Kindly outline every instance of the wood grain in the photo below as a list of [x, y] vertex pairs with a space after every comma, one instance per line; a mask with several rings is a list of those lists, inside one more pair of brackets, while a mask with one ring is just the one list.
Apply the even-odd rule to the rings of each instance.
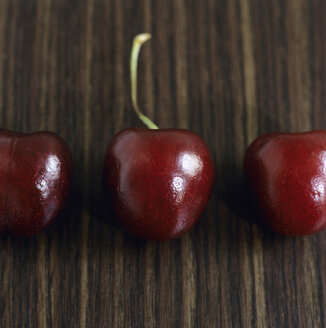
[[[0, 327], [15, 327], [326, 327], [326, 232], [303, 238], [286, 238], [279, 236], [256, 224], [246, 201], [241, 169], [244, 152], [249, 143], [260, 134], [271, 131], [300, 131], [326, 128], [326, 2], [322, 0], [220, 0], [122, 0], [0, 0], [0, 119], [4, 128], [27, 132], [46, 129], [59, 133], [71, 146], [75, 167], [74, 186], [68, 205], [53, 226], [38, 236], [27, 239], [13, 239], [6, 237], [0, 238]], [[112, 215], [105, 201], [101, 187], [101, 169], [104, 152], [113, 135], [122, 128], [141, 125], [131, 108], [129, 85], [129, 54], [133, 36], [144, 31], [152, 32], [153, 38], [144, 48], [141, 56], [139, 85], [142, 108], [161, 127], [179, 127], [192, 129], [208, 142], [216, 164], [216, 181], [213, 195], [206, 211], [197, 226], [180, 240], [159, 243], [136, 240], [126, 235], [109, 220]]]

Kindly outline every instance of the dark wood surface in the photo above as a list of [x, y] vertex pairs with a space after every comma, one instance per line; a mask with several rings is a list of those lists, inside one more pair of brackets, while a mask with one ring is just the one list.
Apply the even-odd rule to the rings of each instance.
[[[270, 131], [301, 131], [326, 127], [326, 2], [322, 0], [191, 0], [88, 0], [78, 1], [56, 0], [0, 0], [0, 118], [2, 127], [27, 132], [46, 129], [59, 133], [71, 146], [75, 168], [74, 187], [67, 207], [52, 227], [36, 237], [18, 240], [5, 237], [0, 238], [0, 327], [301, 327], [326, 327], [326, 232], [307, 237], [295, 238], [281, 237], [254, 223], [246, 201], [241, 168], [245, 148], [257, 135]], [[216, 179], [214, 192], [206, 211], [194, 229], [179, 240], [164, 243], [148, 242], [131, 238], [107, 220], [111, 214], [104, 201], [101, 186], [101, 169], [104, 152], [114, 134], [124, 127], [143, 126], [131, 109], [128, 60], [133, 35], [145, 31], [152, 32], [153, 38], [143, 49], [140, 66], [140, 102], [144, 111], [161, 127], [179, 127], [192, 129], [208, 142], [216, 164]]]

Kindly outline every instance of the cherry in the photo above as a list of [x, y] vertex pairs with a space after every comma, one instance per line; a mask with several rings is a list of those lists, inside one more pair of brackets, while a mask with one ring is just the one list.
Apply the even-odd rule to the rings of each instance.
[[326, 228], [326, 131], [312, 131], [303, 133], [272, 133], [261, 136], [254, 141], [247, 150], [244, 163], [244, 168], [249, 187], [260, 210], [262, 221], [271, 229], [281, 234], [291, 236], [312, 234]]
[[137, 102], [137, 66], [140, 48], [150, 37], [149, 33], [137, 35], [134, 39], [130, 62], [132, 99], [133, 107], [139, 118], [148, 128], [129, 128], [121, 131], [115, 135], [106, 152], [103, 169], [104, 183], [109, 198], [112, 202], [118, 222], [129, 233], [138, 237], [154, 240], [167, 240], [179, 237], [190, 229], [196, 223], [206, 206], [213, 186], [214, 176], [214, 164], [208, 148], [205, 143], [198, 135], [191, 131], [183, 129], [160, 129], [147, 117], [140, 112]]
[[24, 134], [0, 129], [0, 232], [3, 234], [10, 234], [16, 236], [27, 236], [36, 234], [51, 224], [62, 208], [67, 197], [70, 188], [72, 175], [72, 160], [70, 151], [64, 140], [54, 133], [48, 132], [40, 132], [29, 134]]

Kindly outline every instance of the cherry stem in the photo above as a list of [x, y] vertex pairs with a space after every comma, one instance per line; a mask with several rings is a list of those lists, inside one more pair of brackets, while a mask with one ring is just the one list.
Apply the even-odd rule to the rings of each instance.
[[131, 52], [130, 63], [130, 67], [131, 89], [131, 95], [133, 107], [140, 120], [150, 129], [159, 129], [159, 127], [154, 123], [146, 116], [142, 114], [139, 108], [137, 101], [137, 71], [139, 55], [140, 50], [142, 46], [145, 42], [151, 38], [151, 34], [147, 33], [143, 33], [138, 35], [134, 38]]

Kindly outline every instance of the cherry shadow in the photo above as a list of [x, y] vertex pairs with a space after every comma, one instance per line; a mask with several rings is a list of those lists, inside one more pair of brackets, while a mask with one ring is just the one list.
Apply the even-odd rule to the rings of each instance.
[[[233, 163], [225, 162], [223, 164], [219, 169], [223, 173], [216, 179], [220, 179], [217, 185], [217, 196], [236, 217], [239, 220], [245, 220], [249, 225], [257, 227], [262, 239], [264, 249], [269, 249], [278, 245], [287, 244], [294, 240], [297, 237], [291, 237], [283, 236], [267, 228], [263, 223], [256, 203], [253, 198], [246, 182], [245, 175], [243, 171], [242, 163], [234, 165]], [[251, 234], [253, 230], [249, 229], [247, 233]]]
[[257, 207], [254, 202], [246, 183], [243, 169], [241, 163], [238, 165], [228, 162], [224, 162], [218, 169], [221, 174], [216, 177], [216, 189], [217, 197], [222, 200], [229, 210], [235, 214], [239, 219], [243, 219], [252, 224], [257, 225], [265, 230], [266, 228], [262, 225]]

